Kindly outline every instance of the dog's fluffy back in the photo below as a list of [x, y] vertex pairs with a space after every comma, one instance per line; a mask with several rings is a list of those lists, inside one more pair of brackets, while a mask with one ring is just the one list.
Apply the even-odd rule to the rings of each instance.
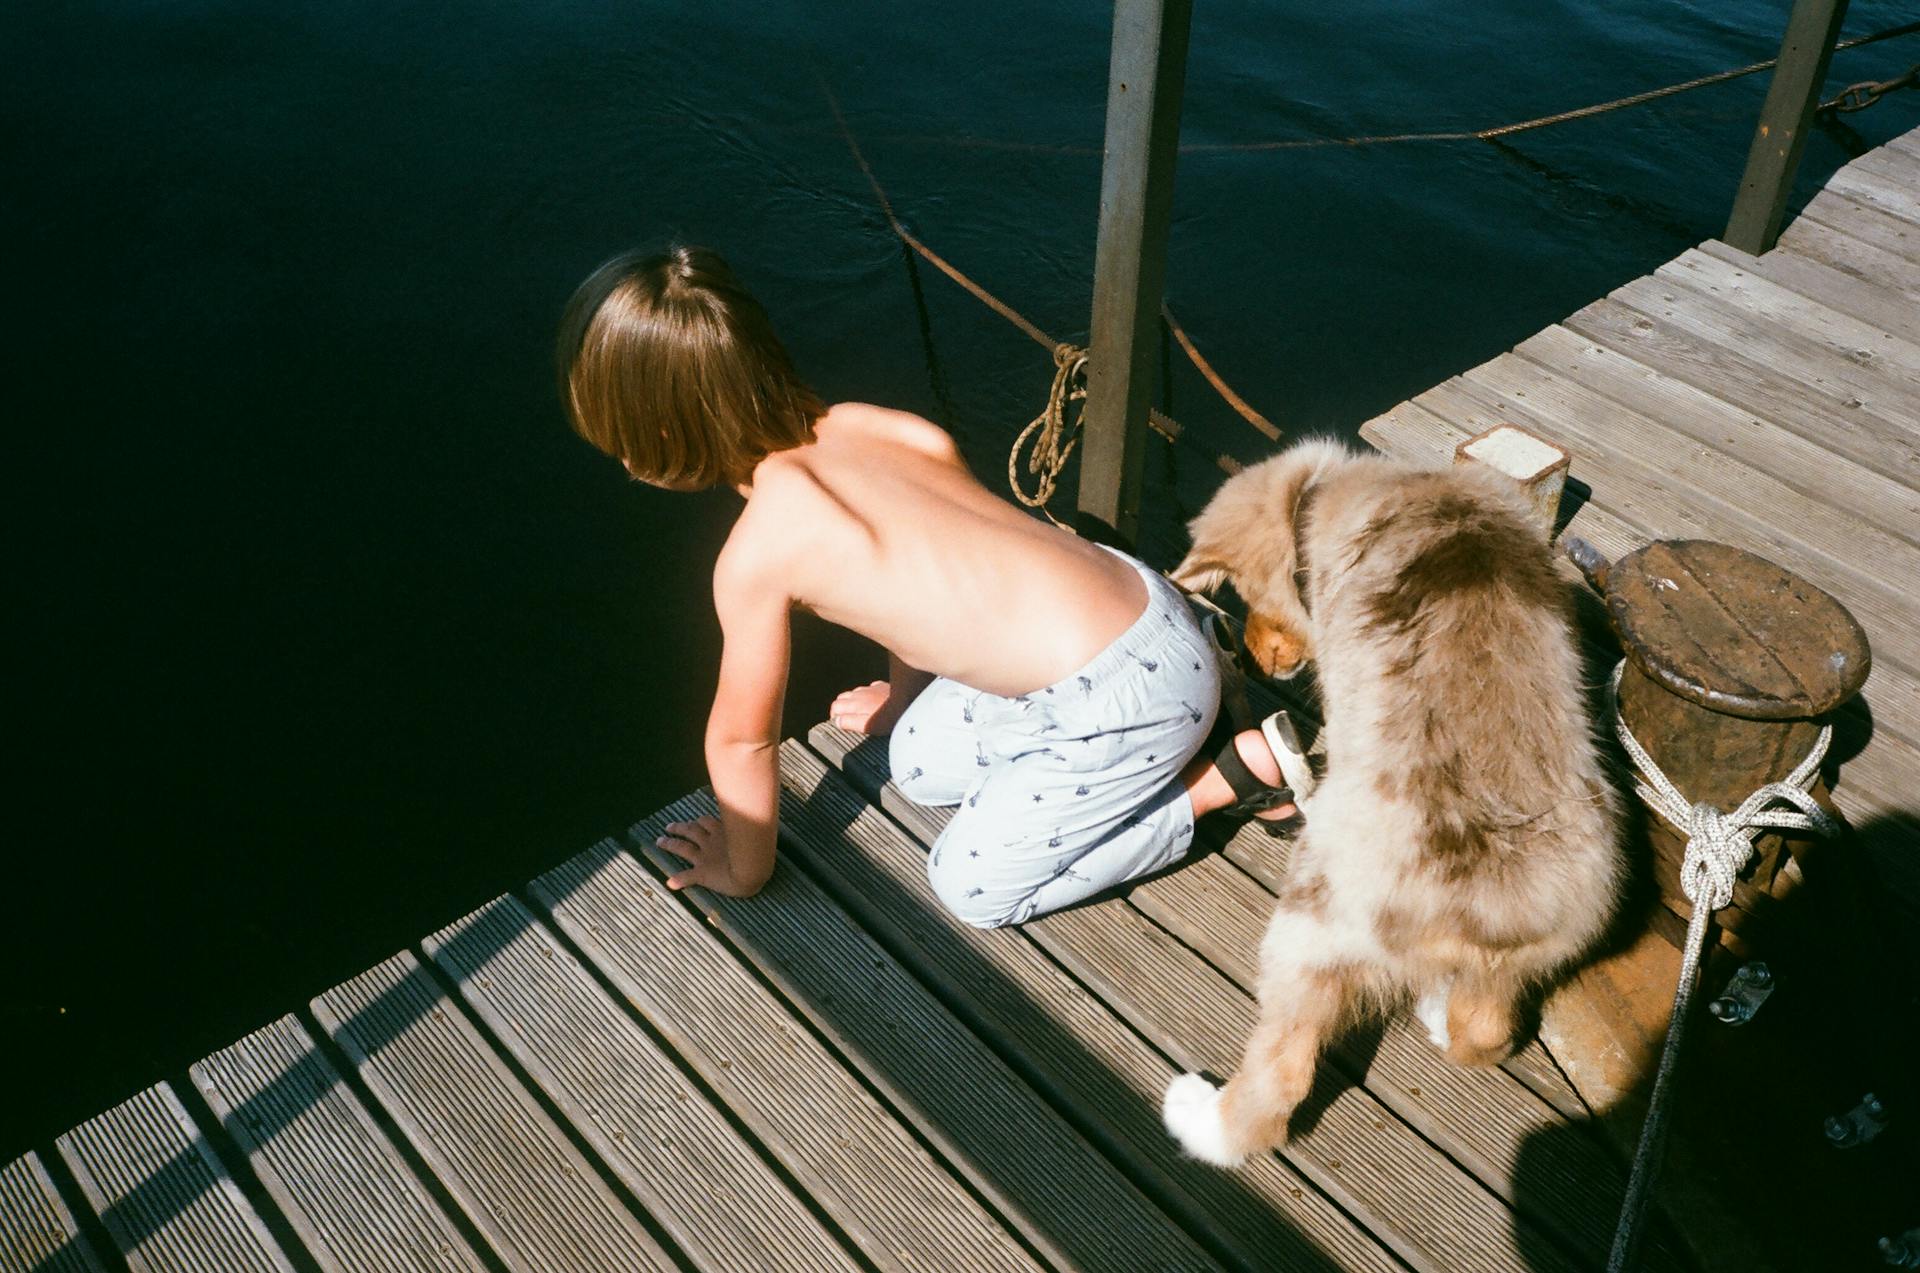
[[1300, 445], [1231, 479], [1195, 523], [1191, 576], [1210, 567], [1233, 580], [1257, 620], [1296, 627], [1317, 665], [1327, 721], [1328, 778], [1314, 798], [1290, 893], [1320, 897], [1345, 959], [1382, 992], [1475, 970], [1527, 982], [1548, 974], [1594, 941], [1611, 913], [1618, 885], [1617, 803], [1594, 744], [1571, 619], [1571, 594], [1515, 483], [1476, 465], [1426, 472], [1378, 457], [1352, 455], [1331, 442]]

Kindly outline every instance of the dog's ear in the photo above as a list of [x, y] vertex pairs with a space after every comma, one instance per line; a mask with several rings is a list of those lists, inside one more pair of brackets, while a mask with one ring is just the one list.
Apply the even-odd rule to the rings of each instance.
[[1229, 565], [1216, 553], [1206, 550], [1197, 544], [1168, 576], [1173, 583], [1192, 592], [1211, 594], [1230, 579]]

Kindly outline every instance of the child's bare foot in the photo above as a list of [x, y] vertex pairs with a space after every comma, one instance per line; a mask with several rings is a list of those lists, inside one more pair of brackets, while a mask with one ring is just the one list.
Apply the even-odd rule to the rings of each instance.
[[908, 703], [894, 701], [889, 681], [877, 681], [845, 691], [835, 698], [830, 708], [829, 718], [832, 724], [851, 731], [877, 736], [889, 733]]

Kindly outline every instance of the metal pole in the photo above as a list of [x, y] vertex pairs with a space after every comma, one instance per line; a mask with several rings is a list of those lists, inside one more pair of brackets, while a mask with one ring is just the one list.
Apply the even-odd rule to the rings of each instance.
[[1779, 233], [1797, 168], [1847, 7], [1847, 0], [1797, 0], [1790, 15], [1777, 66], [1774, 71], [1724, 238], [1728, 244], [1755, 257], [1771, 249]]
[[1158, 317], [1165, 278], [1165, 259], [1192, 0], [1115, 0], [1091, 332], [1088, 396], [1085, 410], [1077, 520], [1083, 535], [1130, 546], [1137, 537], [1147, 423], [1157, 358]]

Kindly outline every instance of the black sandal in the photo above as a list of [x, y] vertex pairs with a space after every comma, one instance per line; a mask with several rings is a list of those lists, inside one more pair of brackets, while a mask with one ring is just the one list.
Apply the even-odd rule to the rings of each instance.
[[[1237, 732], [1228, 735], [1223, 746], [1216, 751], [1213, 762], [1237, 799], [1220, 811], [1234, 817], [1252, 817], [1269, 836], [1282, 836], [1295, 819], [1262, 819], [1254, 816], [1298, 801], [1293, 786], [1269, 784], [1254, 774], [1240, 756], [1234, 742]], [[1300, 770], [1310, 775], [1291, 722], [1284, 711], [1277, 711], [1260, 722], [1260, 730], [1285, 775], [1290, 757], [1300, 757]]]

